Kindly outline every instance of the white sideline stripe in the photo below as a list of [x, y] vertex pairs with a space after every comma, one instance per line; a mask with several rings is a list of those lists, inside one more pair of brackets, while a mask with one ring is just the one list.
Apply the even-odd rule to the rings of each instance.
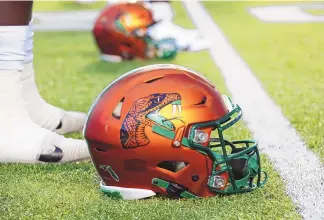
[[32, 14], [35, 19], [34, 26], [34, 30], [43, 32], [58, 31], [91, 31], [96, 19], [100, 12], [101, 11], [95, 10], [89, 10], [85, 11], [74, 11], [52, 12], [36, 12]]
[[[185, 7], [198, 29], [213, 41], [210, 48], [210, 52], [213, 59], [220, 69], [224, 77], [226, 84], [234, 99], [242, 108], [244, 112], [244, 118], [248, 127], [254, 133], [254, 138], [259, 141], [261, 152], [268, 155], [275, 168], [284, 180], [287, 193], [292, 199], [299, 209], [299, 213], [306, 219], [324, 219], [324, 179], [323, 175], [324, 169], [318, 157], [307, 148], [289, 122], [283, 115], [279, 107], [275, 105], [266, 93], [247, 65], [239, 56], [227, 40], [221, 30], [214, 22], [199, 2], [195, 1], [183, 1]], [[267, 186], [263, 189], [267, 191]]]
[[[313, 15], [305, 12], [303, 7], [300, 5], [280, 5], [278, 6], [271, 6], [255, 7], [249, 8], [249, 12], [256, 17], [261, 20], [265, 22], [290, 22], [295, 23], [324, 22], [324, 16], [322, 15]], [[310, 4], [309, 8], [312, 7]]]

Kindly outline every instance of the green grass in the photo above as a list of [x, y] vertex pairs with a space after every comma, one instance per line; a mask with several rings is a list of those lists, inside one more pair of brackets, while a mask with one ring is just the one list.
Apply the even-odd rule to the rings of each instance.
[[324, 9], [308, 9], [303, 11], [306, 11], [304, 12], [314, 15], [324, 15]]
[[36, 12], [55, 11], [62, 11], [81, 10], [92, 10], [101, 9], [108, 3], [105, 1], [96, 1], [95, 3], [89, 4], [81, 4], [74, 1], [35, 1], [33, 7], [33, 11]]
[[310, 149], [317, 153], [323, 160], [324, 156], [324, 98], [324, 71], [323, 67], [324, 53], [324, 32], [322, 23], [287, 24], [269, 23], [264, 23], [251, 15], [247, 11], [248, 7], [259, 3], [244, 2], [228, 3], [205, 2], [204, 4], [227, 36], [234, 47], [248, 64], [261, 82], [268, 93], [281, 108], [284, 114], [301, 135]]
[[[284, 192], [284, 184], [278, 175], [272, 168], [266, 157], [262, 156], [263, 167], [268, 173], [270, 178], [265, 188], [249, 193], [229, 196], [221, 196], [207, 199], [193, 200], [172, 200], [164, 198], [155, 198], [137, 201], [122, 201], [109, 198], [99, 192], [99, 180], [93, 165], [89, 162], [75, 163], [59, 165], [52, 164], [44, 165], [0, 165], [0, 219], [119, 219], [123, 220], [130, 219], [217, 219], [300, 219], [295, 207]], [[157, 61], [141, 62], [126, 62], [122, 64], [112, 64], [99, 61], [97, 52], [90, 33], [36, 33], [35, 40], [35, 60], [39, 89], [44, 98], [51, 103], [61, 107], [83, 111], [87, 111], [99, 92], [110, 82], [118, 76], [133, 68], [152, 63]], [[228, 94], [223, 79], [208, 53], [204, 51], [196, 53], [182, 53], [172, 62], [190, 67], [204, 73], [223, 93]], [[173, 3], [177, 12], [177, 21], [188, 27], [192, 26], [180, 3]], [[242, 138], [250, 134], [242, 124], [229, 135]]]

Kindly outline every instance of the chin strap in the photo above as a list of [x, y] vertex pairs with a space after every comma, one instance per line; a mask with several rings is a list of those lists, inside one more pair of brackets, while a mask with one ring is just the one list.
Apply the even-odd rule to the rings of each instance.
[[[262, 170], [258, 178], [257, 176], [259, 184], [253, 184], [248, 188], [244, 188], [251, 178], [255, 178], [258, 172], [259, 167], [255, 158], [251, 159], [252, 158], [245, 158], [248, 162], [251, 169], [250, 171], [251, 175], [247, 175], [243, 178], [239, 180], [236, 180], [236, 186], [243, 189], [238, 190], [236, 193], [240, 193], [249, 192], [257, 188], [264, 186], [267, 181], [268, 177], [267, 173]], [[151, 128], [153, 132], [171, 140], [174, 140], [176, 136], [176, 133], [160, 126], [155, 125]], [[152, 180], [152, 184], [160, 187], [166, 189], [174, 183], [169, 182], [156, 178]], [[222, 194], [231, 194], [235, 193], [232, 185], [225, 190], [212, 190], [217, 193]], [[197, 198], [197, 196], [192, 194], [184, 189], [179, 195], [184, 198]], [[190, 140], [183, 136], [181, 144], [186, 147], [191, 148], [189, 141]], [[206, 152], [195, 149], [199, 152], [205, 155], [209, 155]], [[261, 176], [260, 176], [262, 172], [264, 175], [263, 181], [260, 180]], [[213, 185], [210, 181], [209, 183], [210, 186]], [[237, 158], [243, 158], [243, 155]], [[215, 158], [221, 160], [224, 158]]]
[[154, 178], [152, 181], [152, 184], [161, 188], [165, 189], [166, 192], [171, 196], [177, 198], [201, 198], [197, 196], [188, 191], [187, 190], [187, 189], [182, 186], [178, 184], [166, 181], [158, 178]]

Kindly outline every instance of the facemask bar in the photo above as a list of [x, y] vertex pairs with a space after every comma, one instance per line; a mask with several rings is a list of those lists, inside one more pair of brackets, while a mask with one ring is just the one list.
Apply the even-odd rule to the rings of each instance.
[[[267, 173], [261, 170], [260, 161], [260, 157], [256, 142], [252, 140], [242, 140], [229, 142], [223, 138], [223, 131], [224, 131], [232, 126], [242, 118], [242, 111], [240, 107], [231, 103], [230, 99], [226, 97], [230, 101], [231, 105], [230, 112], [222, 118], [216, 121], [195, 124], [190, 129], [188, 138], [182, 138], [182, 145], [195, 150], [205, 155], [208, 155], [213, 162], [211, 174], [207, 183], [211, 191], [221, 194], [230, 194], [248, 192], [264, 185], [267, 180]], [[209, 128], [211, 127], [217, 129], [219, 138], [211, 138], [211, 140], [208, 147], [202, 145], [195, 142], [196, 138], [196, 131], [203, 128]], [[234, 178], [233, 170], [230, 164], [234, 159], [246, 159], [248, 164], [247, 168], [250, 173], [247, 173], [243, 178], [239, 179]], [[172, 140], [175, 136], [175, 133], [155, 124], [152, 128], [153, 132]], [[226, 184], [225, 179], [220, 174], [228, 173], [230, 186], [223, 185], [225, 187], [214, 187], [218, 184], [221, 185], [222, 183]], [[226, 146], [229, 146], [233, 149], [240, 149], [239, 151], [228, 155], [226, 150]], [[222, 151], [222, 155], [212, 150], [221, 146]], [[245, 144], [246, 148], [236, 148], [236, 145], [240, 145]], [[257, 176], [257, 183], [254, 185], [252, 181]], [[263, 181], [261, 181], [261, 172], [265, 175]], [[210, 144], [214, 142], [218, 142], [218, 144]], [[216, 169], [221, 165], [221, 169]]]
[[148, 49], [150, 46], [154, 48], [155, 52], [155, 56], [158, 58], [167, 60], [169, 59], [173, 59], [177, 54], [178, 49], [177, 46], [176, 41], [172, 38], [167, 38], [160, 40], [154, 40], [148, 36], [147, 35], [144, 39], [146, 43], [148, 46], [147, 45]]
[[[259, 153], [256, 142], [251, 140], [243, 140], [230, 142], [224, 139], [223, 132], [242, 118], [242, 111], [240, 107], [231, 103], [231, 112], [221, 119], [216, 121], [196, 124], [192, 126], [189, 132], [189, 145], [198, 151], [207, 153], [213, 162], [212, 172], [209, 178], [208, 185], [211, 191], [213, 191], [219, 194], [229, 194], [247, 192], [264, 185], [267, 179], [266, 173], [264, 171], [265, 177], [261, 183], [261, 170]], [[209, 145], [209, 147], [205, 147], [195, 142], [196, 137], [195, 136], [197, 130], [208, 127], [215, 127], [218, 132], [218, 138], [211, 138]], [[230, 163], [238, 159], [242, 159], [247, 160], [247, 172], [243, 178], [239, 179], [234, 179], [233, 169]], [[227, 172], [229, 176], [229, 186], [225, 186], [226, 180], [220, 174]], [[217, 148], [220, 147], [222, 151], [222, 155], [212, 151], [213, 148]], [[226, 146], [230, 146], [235, 153], [227, 154]], [[245, 144], [246, 148], [236, 148], [236, 145], [240, 145]], [[252, 181], [257, 176], [257, 183], [254, 185]], [[217, 141], [220, 144], [210, 144]], [[222, 169], [217, 170], [218, 166]]]

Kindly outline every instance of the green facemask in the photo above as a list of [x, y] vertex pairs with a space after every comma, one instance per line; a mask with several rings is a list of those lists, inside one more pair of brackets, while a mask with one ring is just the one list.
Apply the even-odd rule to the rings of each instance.
[[171, 59], [175, 57], [177, 53], [177, 48], [175, 40], [170, 38], [171, 39], [164, 39], [159, 41], [155, 41], [154, 44], [157, 50], [157, 57], [163, 59]]
[[[223, 97], [227, 107], [230, 111], [227, 115], [217, 121], [213, 121], [195, 124], [190, 129], [188, 138], [182, 138], [182, 146], [190, 148], [208, 156], [213, 161], [213, 165], [207, 184], [209, 186], [210, 190], [218, 194], [230, 194], [248, 192], [264, 185], [267, 180], [267, 174], [263, 171], [261, 171], [260, 158], [256, 142], [252, 140], [248, 140], [228, 141], [224, 139], [223, 132], [237, 122], [242, 116], [242, 110], [238, 105], [234, 105], [228, 97]], [[217, 138], [210, 138], [209, 147], [206, 147], [202, 145], [203, 140], [207, 140], [204, 137], [204, 132], [200, 129], [214, 127], [218, 132]], [[175, 138], [175, 133], [161, 126], [156, 125], [152, 128], [154, 132], [171, 140]], [[155, 178], [152, 184], [157, 185], [161, 187], [170, 185], [167, 181]], [[185, 191], [181, 196], [190, 198], [197, 197], [188, 191]], [[229, 177], [227, 185], [225, 185], [226, 180], [222, 176], [222, 174], [227, 173]], [[264, 174], [263, 180], [261, 181], [262, 174]]]
[[155, 41], [150, 38], [146, 38], [145, 40], [149, 46], [151, 46], [154, 48], [156, 57], [162, 59], [168, 60], [169, 59], [173, 59], [177, 54], [177, 48], [175, 40], [171, 38], [168, 38], [157, 41]]

